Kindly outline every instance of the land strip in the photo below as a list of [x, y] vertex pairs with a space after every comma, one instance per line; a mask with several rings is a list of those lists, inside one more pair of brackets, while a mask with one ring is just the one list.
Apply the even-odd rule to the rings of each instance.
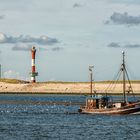
[[[18, 80], [16, 81], [2, 81], [1, 79], [0, 84], [0, 93], [3, 94], [11, 93], [22, 94], [30, 93], [35, 94], [35, 93], [38, 94], [90, 94], [90, 83], [88, 82], [51, 82], [35, 83], [31, 83]], [[99, 82], [94, 82], [93, 85], [93, 92], [95, 92], [101, 94], [101, 93], [104, 94], [108, 93], [113, 94], [121, 94], [122, 92], [122, 83], [121, 81], [114, 84], [111, 84], [114, 82], [110, 81], [103, 81]], [[133, 90], [136, 95], [140, 95], [140, 81], [132, 81], [132, 84]], [[126, 87], [127, 92], [129, 92], [129, 85], [127, 82]]]

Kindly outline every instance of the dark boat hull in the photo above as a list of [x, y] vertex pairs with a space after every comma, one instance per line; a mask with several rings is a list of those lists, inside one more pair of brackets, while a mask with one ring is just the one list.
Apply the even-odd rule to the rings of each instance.
[[85, 107], [84, 109], [84, 107], [80, 109], [79, 110], [80, 113], [89, 114], [108, 114], [106, 115], [111, 114], [111, 115], [115, 114], [113, 115], [117, 114], [115, 115], [119, 114], [117, 115], [133, 114], [140, 114], [140, 102], [139, 104], [135, 104], [119, 108], [111, 108], [97, 109], [89, 109]]

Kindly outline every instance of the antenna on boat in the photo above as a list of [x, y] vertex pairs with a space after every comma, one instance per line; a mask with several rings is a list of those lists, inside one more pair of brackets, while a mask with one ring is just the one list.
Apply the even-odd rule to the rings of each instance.
[[126, 103], [126, 93], [125, 95], [126, 88], [126, 84], [125, 79], [126, 81], [125, 75], [126, 71], [125, 64], [125, 53], [126, 52], [122, 51], [123, 59], [122, 68], [121, 69], [123, 73], [123, 93], [124, 99], [124, 103]]
[[95, 67], [91, 65], [90, 67], [89, 65], [90, 78], [90, 93], [92, 97], [92, 86], [93, 76], [92, 69]]

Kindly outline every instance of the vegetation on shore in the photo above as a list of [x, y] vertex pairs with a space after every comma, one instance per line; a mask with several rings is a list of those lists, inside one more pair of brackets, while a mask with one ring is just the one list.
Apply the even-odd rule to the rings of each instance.
[[27, 81], [15, 79], [11, 79], [1, 78], [0, 81], [1, 82], [14, 84], [25, 83], [30, 83]]
[[[72, 82], [58, 81], [49, 81], [45, 82], [37, 82], [37, 84], [76, 84], [77, 83], [81, 84], [90, 83], [88, 82]], [[1, 78], [0, 81], [1, 82], [14, 84], [25, 83], [31, 83], [28, 81], [21, 80], [15, 79], [11, 79]], [[104, 84], [110, 84], [111, 83], [122, 84], [123, 81], [118, 81], [109, 80], [105, 81], [93, 81], [93, 83], [94, 83], [97, 84], [95, 83], [101, 84], [99, 83]], [[140, 81], [140, 80], [132, 80], [129, 82], [134, 83], [138, 83], [139, 85]]]
[[[78, 84], [76, 83], [82, 84], [86, 84], [91, 82], [72, 82], [58, 81], [48, 81], [46, 82], [36, 82], [39, 84], [43, 84], [41, 83], [46, 84]], [[93, 81], [93, 85], [94, 83], [97, 84], [111, 84], [109, 83], [121, 84], [124, 82], [122, 81], [118, 81], [108, 80], [106, 81]], [[133, 83], [136, 84], [140, 84], [140, 80], [133, 80], [129, 81], [133, 84]], [[128, 83], [128, 81], [125, 82]]]

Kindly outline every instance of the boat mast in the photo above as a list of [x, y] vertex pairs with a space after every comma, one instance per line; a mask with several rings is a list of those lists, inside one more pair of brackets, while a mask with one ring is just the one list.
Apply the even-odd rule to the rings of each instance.
[[125, 74], [126, 70], [125, 72], [126, 68], [125, 67], [125, 52], [124, 51], [122, 52], [123, 56], [123, 61], [122, 65], [123, 77], [123, 93], [124, 99], [124, 103], [126, 103], [126, 92], [125, 94], [126, 88], [126, 84], [125, 79], [126, 81]]
[[89, 66], [90, 78], [90, 93], [92, 98], [92, 87], [93, 75], [92, 71], [93, 67], [94, 66]]

